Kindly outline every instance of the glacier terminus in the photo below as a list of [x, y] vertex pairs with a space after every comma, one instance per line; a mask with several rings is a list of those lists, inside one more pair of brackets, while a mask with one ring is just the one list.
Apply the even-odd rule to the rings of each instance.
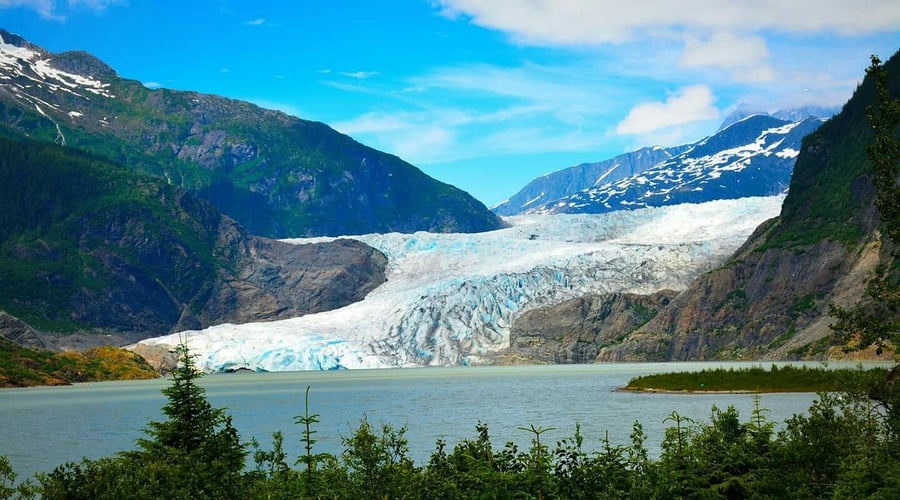
[[[389, 259], [388, 280], [361, 301], [335, 310], [266, 323], [224, 324], [142, 340], [138, 345], [168, 348], [185, 339], [204, 371], [213, 372], [242, 370], [261, 371], [321, 370], [429, 366], [454, 366], [488, 363], [490, 354], [509, 345], [509, 329], [519, 313], [590, 293], [625, 292], [650, 293], [663, 289], [683, 290], [695, 277], [728, 259], [762, 221], [778, 215], [784, 196], [780, 195], [726, 200], [596, 214], [525, 215], [506, 218], [508, 228], [476, 234], [396, 233], [351, 236], [381, 250]], [[335, 238], [308, 238], [285, 240], [300, 245], [324, 241]]]

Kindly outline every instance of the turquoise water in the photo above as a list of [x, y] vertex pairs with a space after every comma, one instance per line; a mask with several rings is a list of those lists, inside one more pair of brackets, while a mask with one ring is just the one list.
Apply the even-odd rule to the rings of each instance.
[[[713, 404], [723, 408], [733, 404], [746, 419], [752, 408], [752, 396], [724, 394], [688, 395], [616, 392], [633, 376], [659, 372], [693, 370], [724, 365], [720, 363], [650, 363], [646, 364], [623, 364], [444, 368], [210, 375], [200, 379], [214, 407], [226, 407], [244, 441], [256, 436], [264, 449], [271, 448], [271, 433], [280, 430], [285, 434], [285, 447], [292, 461], [300, 452], [300, 428], [293, 423], [293, 417], [302, 413], [305, 388], [311, 385], [310, 412], [320, 414], [315, 452], [340, 453], [342, 436], [347, 436], [364, 415], [371, 424], [406, 425], [411, 454], [418, 464], [425, 464], [440, 437], [452, 446], [463, 439], [475, 437], [475, 424], [488, 423], [495, 448], [510, 441], [527, 448], [531, 435], [518, 427], [556, 427], [543, 435], [552, 444], [573, 434], [576, 421], [581, 424], [586, 447], [598, 450], [606, 433], [613, 444], [627, 444], [633, 423], [640, 420], [648, 437], [647, 446], [651, 454], [657, 453], [666, 425], [662, 421], [674, 411], [697, 420], [706, 420]], [[160, 391], [169, 381], [161, 380], [77, 384], [73, 386], [0, 390], [0, 454], [6, 454], [21, 479], [39, 471], [49, 471], [63, 462], [104, 456], [132, 448], [149, 420], [162, 420], [160, 409], [166, 401]], [[770, 419], [778, 422], [807, 409], [815, 394], [770, 394], [762, 396], [762, 405], [770, 410]]]

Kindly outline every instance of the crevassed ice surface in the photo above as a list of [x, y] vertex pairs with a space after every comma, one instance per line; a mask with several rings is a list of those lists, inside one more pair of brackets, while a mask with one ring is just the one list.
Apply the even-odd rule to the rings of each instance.
[[[482, 355], [508, 346], [509, 328], [522, 311], [590, 293], [619, 292], [650, 293], [664, 288], [683, 290], [694, 278], [729, 257], [761, 222], [778, 214], [783, 196], [719, 201], [589, 215], [527, 215], [508, 218], [509, 228], [478, 234], [395, 233], [352, 236], [384, 252], [389, 259], [388, 280], [362, 301], [336, 310], [278, 321], [237, 325], [228, 324], [144, 340], [144, 344], [173, 346], [185, 337], [202, 368], [210, 372], [244, 368], [260, 371], [314, 370], [471, 364], [483, 361]], [[316, 243], [333, 238], [287, 239], [294, 244]]]

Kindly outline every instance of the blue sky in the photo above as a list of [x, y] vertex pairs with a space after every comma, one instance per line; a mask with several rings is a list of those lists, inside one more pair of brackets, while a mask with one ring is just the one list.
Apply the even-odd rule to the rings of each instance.
[[85, 50], [104, 60], [123, 77], [139, 80], [148, 86], [201, 91], [249, 101], [307, 119], [322, 121], [368, 145], [401, 156], [434, 177], [464, 189], [489, 206], [502, 201], [539, 175], [583, 162], [598, 161], [646, 145], [671, 145], [692, 142], [715, 131], [723, 118], [739, 104], [766, 111], [805, 105], [840, 105], [848, 99], [863, 75], [870, 53], [887, 58], [900, 48], [900, 4], [894, 0], [811, 0], [683, 1], [531, 0], [241, 1], [227, 0], [0, 0], [0, 26], [52, 51]]

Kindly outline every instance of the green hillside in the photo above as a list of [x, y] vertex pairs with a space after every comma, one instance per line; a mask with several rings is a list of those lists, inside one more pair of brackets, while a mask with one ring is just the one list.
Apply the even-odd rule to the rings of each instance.
[[178, 311], [161, 309], [159, 303], [192, 303], [200, 290], [209, 289], [215, 277], [215, 268], [229, 263], [213, 255], [220, 216], [212, 207], [155, 178], [135, 175], [128, 169], [71, 150], [39, 143], [0, 139], [0, 308], [42, 330], [69, 331], [100, 326], [128, 331], [147, 323], [169, 324], [177, 320]]
[[104, 84], [103, 92], [55, 92], [56, 84], [34, 85], [45, 78], [23, 62], [21, 71], [0, 69], [0, 74], [9, 85], [0, 85], [0, 135], [59, 143], [166, 180], [171, 184], [196, 192], [255, 234], [273, 237], [352, 234], [398, 231], [478, 232], [501, 227], [499, 218], [465, 192], [427, 176], [421, 170], [395, 156], [365, 146], [321, 123], [303, 120], [245, 102], [194, 92], [146, 88], [139, 82], [122, 78], [104, 63], [83, 52], [50, 54], [20, 38], [1, 30], [2, 38], [51, 59], [54, 67]]

